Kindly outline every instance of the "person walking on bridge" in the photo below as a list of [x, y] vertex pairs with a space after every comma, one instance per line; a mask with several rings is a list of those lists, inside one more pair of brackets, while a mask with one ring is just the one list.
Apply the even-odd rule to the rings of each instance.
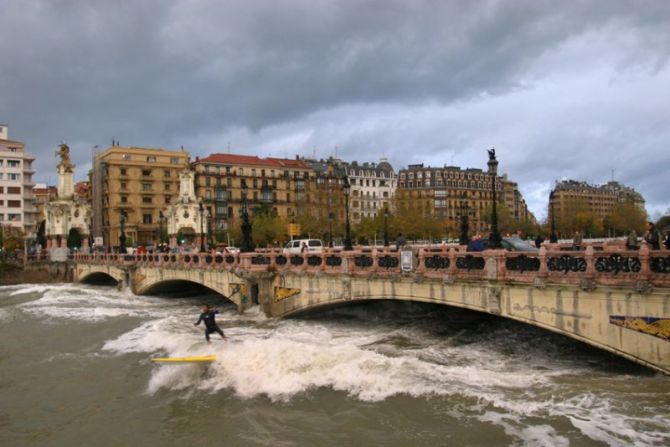
[[208, 305], [204, 304], [202, 307], [202, 312], [198, 320], [195, 324], [197, 326], [203, 321], [205, 325], [205, 336], [208, 343], [210, 342], [210, 334], [215, 332], [221, 335], [222, 339], [227, 339], [220, 327], [216, 323], [215, 319], [215, 315], [219, 313], [218, 309], [210, 309]]
[[659, 233], [655, 226], [652, 222], [647, 222], [647, 230], [644, 235], [645, 242], [651, 246], [651, 248], [656, 250], [660, 249]]

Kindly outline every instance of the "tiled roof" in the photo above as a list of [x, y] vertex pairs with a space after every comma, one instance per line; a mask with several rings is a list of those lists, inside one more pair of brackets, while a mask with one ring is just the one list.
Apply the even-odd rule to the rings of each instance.
[[261, 158], [257, 156], [230, 154], [212, 154], [206, 157], [196, 160], [195, 164], [202, 163], [224, 164], [233, 165], [252, 165], [272, 167], [283, 168], [292, 168], [307, 169], [309, 168], [303, 161], [291, 159], [267, 158]]

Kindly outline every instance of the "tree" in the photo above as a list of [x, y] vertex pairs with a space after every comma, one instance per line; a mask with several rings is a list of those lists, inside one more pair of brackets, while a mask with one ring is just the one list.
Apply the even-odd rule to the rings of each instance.
[[45, 232], [46, 220], [42, 220], [38, 228], [36, 239], [37, 243], [43, 248], [46, 248], [47, 244], [47, 242]]
[[612, 235], [617, 236], [628, 234], [631, 230], [635, 230], [639, 234], [643, 234], [647, 218], [646, 212], [632, 201], [628, 200], [629, 201], [619, 202], [605, 218], [603, 224], [606, 228], [612, 232]]

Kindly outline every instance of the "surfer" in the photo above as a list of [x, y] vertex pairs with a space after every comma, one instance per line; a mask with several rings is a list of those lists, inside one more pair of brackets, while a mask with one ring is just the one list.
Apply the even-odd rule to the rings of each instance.
[[208, 305], [206, 304], [202, 306], [202, 312], [198, 320], [195, 324], [196, 326], [204, 321], [205, 325], [205, 335], [207, 342], [210, 342], [210, 334], [216, 332], [220, 334], [223, 339], [227, 339], [220, 327], [216, 324], [215, 317], [216, 314], [219, 313], [217, 309], [210, 309]]

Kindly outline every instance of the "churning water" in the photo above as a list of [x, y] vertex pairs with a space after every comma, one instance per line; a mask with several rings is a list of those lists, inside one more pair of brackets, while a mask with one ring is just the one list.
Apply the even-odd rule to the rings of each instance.
[[[140, 297], [108, 287], [61, 284], [0, 287], [0, 446], [72, 446], [90, 442], [97, 446], [144, 445], [308, 446], [347, 445], [430, 446], [441, 445], [622, 445], [670, 445], [670, 378], [565, 338], [506, 320], [442, 306], [391, 302], [351, 305], [293, 319], [268, 319], [255, 308], [241, 315], [215, 295], [195, 298]], [[194, 327], [202, 301], [220, 306], [219, 321], [229, 338], [205, 344], [202, 327]], [[217, 361], [210, 365], [155, 365], [150, 357], [217, 354]]]

